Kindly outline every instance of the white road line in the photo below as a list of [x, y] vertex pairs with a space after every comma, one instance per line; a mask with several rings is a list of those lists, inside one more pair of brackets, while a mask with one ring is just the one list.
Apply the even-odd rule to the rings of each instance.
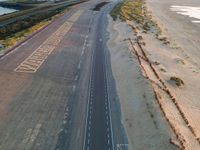
[[[108, 65], [108, 61], [105, 53], [105, 49], [104, 51], [105, 61], [104, 69], [105, 75], [105, 80], [107, 87], [106, 85], [106, 89], [107, 93], [106, 92], [108, 99], [108, 101], [107, 99], [109, 110], [108, 110], [110, 118], [109, 120], [110, 122], [110, 126], [111, 130], [110, 128], [111, 134], [112, 146], [112, 150], [114, 150], [115, 149], [113, 139], [113, 134], [112, 123], [112, 119], [110, 105], [109, 93], [109, 89], [107, 88], [108, 84], [108, 76], [106, 70], [105, 65], [108, 66], [107, 63]], [[106, 106], [106, 111], [107, 109], [107, 104]], [[108, 127], [107, 129], [109, 130]]]
[[63, 120], [63, 124], [66, 124], [68, 122], [65, 120]]
[[81, 65], [82, 61], [80, 59], [80, 61], [77, 68], [80, 69], [81, 67]]
[[[85, 136], [84, 141], [83, 150], [85, 150], [85, 145], [86, 147], [85, 143], [87, 136], [86, 138], [87, 134], [86, 131], [87, 133], [87, 127], [88, 123], [87, 125], [88, 121], [88, 112], [91, 113], [91, 109], [89, 112], [89, 102], [91, 98], [91, 91], [89, 91], [89, 93], [87, 105], [87, 114], [86, 119], [85, 132]], [[90, 89], [90, 88], [93, 83], [92, 78], [93, 73], [94, 75], [94, 66], [92, 65], [91, 73], [90, 74], [89, 85], [88, 89]], [[93, 64], [94, 60], [94, 49], [92, 52], [92, 56], [91, 61]], [[89, 25], [89, 29], [91, 27], [92, 19], [90, 19]], [[88, 127], [88, 130], [92, 129], [91, 128], [90, 124]], [[89, 146], [87, 146], [87, 150], [89, 150]]]
[[30, 127], [26, 132], [24, 136], [24, 139], [21, 141], [24, 143], [28, 143], [30, 137], [32, 133], [33, 128], [32, 130]]
[[32, 132], [32, 134], [30, 138], [30, 142], [34, 142], [34, 141], [39, 133], [40, 129], [42, 125], [43, 124], [38, 123], [35, 128]]
[[107, 134], [108, 139], [109, 138], [109, 134]]
[[117, 150], [120, 149], [122, 149], [124, 147], [128, 149], [128, 144], [117, 144]]
[[28, 41], [24, 42], [21, 44], [22, 46], [28, 43]]
[[75, 81], [77, 81], [78, 77], [78, 75], [75, 76]]
[[83, 56], [84, 52], [84, 50], [82, 50], [81, 56]]
[[83, 56], [85, 50], [88, 37], [88, 35], [86, 35], [85, 38], [82, 50], [81, 56]]
[[69, 110], [68, 106], [66, 109], [67, 113]]
[[74, 93], [76, 89], [76, 85], [73, 85], [73, 91]]

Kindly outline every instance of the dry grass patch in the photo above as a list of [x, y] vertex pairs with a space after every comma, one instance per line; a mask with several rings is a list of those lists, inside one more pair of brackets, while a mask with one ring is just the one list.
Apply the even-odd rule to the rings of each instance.
[[182, 79], [178, 77], [174, 76], [172, 76], [171, 78], [170, 76], [170, 81], [176, 82], [174, 83], [178, 86], [184, 85], [184, 83]]
[[8, 48], [14, 46], [18, 42], [22, 40], [27, 36], [40, 29], [49, 23], [47, 22], [49, 21], [43, 21], [35, 25], [30, 28], [24, 30], [20, 32], [14, 34], [8, 37], [3, 40], [0, 40], [0, 44], [4, 45], [5, 48]]
[[117, 4], [110, 13], [111, 17], [112, 15], [113, 20], [120, 19], [123, 21], [128, 21], [126, 20], [132, 21], [132, 20], [139, 24], [141, 28], [142, 28], [146, 31], [149, 31], [153, 23], [147, 15], [146, 9], [144, 9], [144, 1], [142, 0], [126, 0], [122, 2]]

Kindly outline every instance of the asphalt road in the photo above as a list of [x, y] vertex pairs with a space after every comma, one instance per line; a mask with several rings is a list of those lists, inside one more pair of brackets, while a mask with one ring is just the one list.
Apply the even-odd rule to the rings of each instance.
[[103, 44], [105, 38], [103, 38], [103, 27], [106, 23], [102, 21], [105, 14], [101, 13], [98, 20], [98, 27], [97, 35], [95, 40], [98, 41], [95, 47], [93, 63], [93, 68], [90, 83], [90, 94], [88, 104], [88, 110], [87, 119], [86, 134], [84, 148], [86, 150], [112, 150], [113, 148], [113, 139], [112, 128], [110, 110], [110, 105], [108, 97], [107, 82], [105, 66], [105, 57], [104, 53], [105, 50]]
[[[15, 49], [0, 60], [0, 149], [5, 150], [55, 150], [64, 150], [68, 149], [73, 150], [89, 150], [113, 150], [117, 143], [122, 143], [121, 140], [124, 135], [121, 131], [120, 109], [111, 104], [116, 102], [110, 100], [110, 96], [108, 82], [108, 76], [111, 76], [111, 70], [108, 74], [108, 61], [106, 61], [106, 40], [105, 36], [106, 28], [106, 16], [110, 7], [105, 7], [99, 12], [95, 12], [91, 10], [98, 2], [94, 1], [90, 1], [75, 6], [42, 31]], [[112, 127], [117, 132], [112, 133]], [[118, 112], [112, 113], [113, 109]], [[111, 116], [115, 116], [113, 120]]]
[[[69, 110], [68, 103], [74, 92], [75, 78], [78, 74], [81, 57], [83, 57], [82, 50], [87, 33], [85, 29], [89, 27], [88, 21], [90, 16], [88, 16], [84, 9], [80, 15], [84, 20], [80, 20], [80, 16], [76, 17], [78, 11], [79, 13], [80, 6], [76, 6], [44, 30], [36, 35], [31, 39], [24, 43], [7, 56], [0, 60], [0, 82], [1, 86], [0, 91], [0, 139], [0, 149], [5, 150], [22, 150], [24, 149], [29, 150], [33, 149], [46, 150], [55, 149], [58, 142], [58, 138], [64, 124], [66, 124], [66, 120], [69, 122], [67, 110]], [[36, 72], [32, 73], [14, 71], [15, 69], [37, 50], [40, 46], [44, 47], [43, 52], [48, 49], [47, 45], [54, 46], [53, 52], [52, 50], [50, 54], [42, 53], [37, 55], [46, 57], [39, 57], [46, 60], [39, 66]], [[61, 37], [62, 34], [62, 40], [58, 43], [52, 43], [51, 39], [57, 36]], [[38, 66], [37, 62], [40, 58], [38, 57], [31, 60], [33, 65]], [[69, 22], [70, 26], [70, 30], [66, 30]], [[60, 29], [61, 28], [67, 21], [67, 25]], [[85, 57], [90, 54], [85, 52]], [[46, 44], [47, 38], [49, 40]], [[55, 33], [59, 33], [56, 36]]]

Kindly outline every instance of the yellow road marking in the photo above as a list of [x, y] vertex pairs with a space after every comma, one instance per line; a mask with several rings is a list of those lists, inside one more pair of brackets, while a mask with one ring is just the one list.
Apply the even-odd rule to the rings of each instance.
[[58, 45], [65, 35], [71, 28], [74, 22], [80, 17], [83, 12], [83, 10], [79, 10], [71, 16], [63, 25], [59, 28], [47, 39], [31, 54], [15, 69], [13, 70], [17, 72], [35, 73], [47, 58]]

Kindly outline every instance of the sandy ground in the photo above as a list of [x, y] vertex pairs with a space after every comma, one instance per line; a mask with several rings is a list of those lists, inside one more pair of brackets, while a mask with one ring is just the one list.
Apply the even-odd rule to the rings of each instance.
[[[115, 22], [112, 27], [111, 41], [109, 43], [110, 50], [114, 75], [116, 80], [124, 119], [124, 123], [128, 136], [130, 144], [130, 149], [135, 148], [137, 144], [146, 146], [153, 145], [151, 149], [172, 149], [166, 142], [172, 134], [171, 135], [164, 119], [166, 120], [176, 136], [179, 142], [178, 142], [172, 138], [172, 143], [178, 144], [181, 149], [196, 150], [200, 150], [200, 127], [198, 123], [200, 121], [200, 117], [199, 113], [200, 109], [199, 93], [200, 85], [200, 78], [199, 70], [200, 72], [199, 29], [200, 25], [198, 20], [185, 15], [170, 10], [171, 5], [199, 7], [200, 6], [200, 2], [196, 0], [189, 1], [183, 0], [169, 0], [165, 1], [155, 0], [149, 0], [147, 3], [148, 10], [152, 13], [153, 20], [157, 23], [162, 32], [157, 39], [155, 33], [150, 31], [146, 33], [141, 29], [131, 30], [127, 28], [130, 26], [135, 27], [138, 25], [133, 22], [126, 22], [131, 25], [124, 25], [118, 22]], [[177, 86], [174, 81], [170, 80], [172, 76], [177, 77], [183, 81], [185, 85]], [[151, 128], [150, 123], [153, 121], [160, 125], [161, 129], [157, 130]], [[151, 105], [149, 113], [152, 118], [145, 117], [145, 112], [148, 112]], [[159, 148], [164, 142], [167, 148]], [[130, 38], [127, 43], [122, 40]], [[149, 87], [145, 78], [151, 83]], [[164, 117], [161, 115], [159, 109], [164, 113]], [[144, 123], [149, 128], [143, 128]], [[152, 109], [155, 114], [151, 115]], [[154, 98], [152, 90], [154, 91], [155, 96]], [[142, 76], [141, 74], [139, 70], [142, 70]], [[197, 20], [196, 23], [191, 21]], [[156, 101], [159, 105], [159, 108], [156, 103]], [[160, 138], [161, 133], [163, 138]], [[131, 52], [131, 59], [129, 49]], [[138, 132], [139, 136], [136, 136]], [[135, 149], [141, 149], [141, 147]]]
[[[128, 138], [129, 143], [128, 148], [131, 150], [135, 149], [138, 150], [142, 150], [146, 149], [151, 150], [158, 150], [162, 149], [169, 150], [177, 149], [177, 147], [170, 143], [170, 139], [176, 139], [170, 127], [167, 123], [162, 113], [159, 108], [159, 106], [155, 99], [153, 90], [149, 81], [144, 78], [140, 69], [140, 67], [136, 57], [131, 54], [128, 42], [124, 39], [130, 38], [134, 38], [131, 28], [128, 27], [126, 23], [118, 21], [113, 22], [109, 16], [109, 21], [108, 32], [110, 32], [110, 39], [108, 42], [108, 47], [110, 51], [111, 59], [111, 64], [114, 77], [116, 81], [116, 86], [120, 100], [122, 113], [122, 122], [125, 128]], [[122, 149], [126, 147], [121, 146]]]
[[[166, 84], [176, 101], [180, 110], [179, 109], [179, 113], [182, 113], [182, 118], [184, 118], [184, 123], [179, 123], [175, 125], [176, 130], [180, 132], [185, 140], [184, 144], [187, 149], [200, 149], [199, 141], [200, 135], [200, 127], [198, 123], [200, 120], [199, 110], [200, 110], [199, 92], [200, 86], [200, 73], [199, 75], [200, 67], [200, 63], [199, 38], [200, 30], [199, 32], [200, 23], [193, 23], [194, 20], [198, 20], [197, 18], [182, 15], [170, 10], [170, 7], [174, 5], [183, 6], [198, 7], [200, 6], [200, 2], [196, 0], [187, 1], [185, 0], [171, 0], [163, 1], [153, 0], [149, 0], [147, 3], [148, 8], [152, 13], [155, 21], [157, 21], [162, 30], [164, 36], [165, 36], [169, 39], [170, 43], [169, 45], [164, 45], [157, 41], [152, 40], [152, 36], [148, 35], [144, 36], [145, 41], [146, 45], [146, 50], [149, 54], [149, 56], [152, 61], [156, 61], [160, 63], [159, 65], [155, 66], [159, 74], [162, 79]], [[185, 85], [179, 88], [170, 83], [168, 79], [172, 76], [176, 76], [180, 78], [184, 81]], [[189, 128], [191, 132], [187, 133], [183, 130], [185, 122]], [[198, 145], [193, 140], [197, 139]], [[189, 136], [192, 132], [193, 138]], [[161, 68], [164, 68], [165, 71], [163, 72]], [[175, 117], [174, 120], [178, 120]]]

